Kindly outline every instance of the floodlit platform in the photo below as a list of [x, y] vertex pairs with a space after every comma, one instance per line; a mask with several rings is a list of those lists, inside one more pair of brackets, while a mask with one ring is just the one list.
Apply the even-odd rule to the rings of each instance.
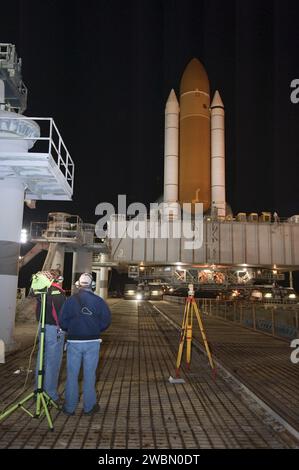
[[[26, 199], [39, 200], [71, 200], [73, 191], [74, 177], [74, 164], [58, 130], [52, 118], [29, 118], [24, 116], [2, 111], [0, 115], [0, 178], [16, 178], [24, 184]], [[31, 151], [18, 151], [18, 146], [21, 150], [27, 144]]]
[[[254, 399], [232, 380], [229, 374], [219, 369], [215, 381], [204, 355], [194, 348], [190, 372], [183, 368], [181, 375], [186, 383], [177, 385], [169, 384], [168, 377], [173, 374], [178, 344], [178, 333], [176, 328], [148, 302], [126, 301], [114, 298], [110, 303], [113, 313], [113, 324], [103, 336], [97, 384], [98, 397], [101, 408], [99, 413], [92, 416], [84, 416], [81, 402], [74, 416], [66, 416], [60, 411], [53, 411], [55, 431], [50, 433], [46, 421], [30, 419], [25, 413], [16, 412], [0, 424], [0, 448], [45, 448], [152, 449], [253, 448], [295, 448], [299, 441]], [[285, 408], [288, 400], [292, 402], [294, 418], [298, 417], [298, 398], [294, 393], [298, 377], [298, 368], [292, 372], [294, 382], [285, 382], [288, 373], [287, 356], [289, 344], [243, 329], [226, 328], [219, 319], [211, 324], [206, 321], [210, 341], [217, 359], [232, 369], [250, 387], [250, 374], [257, 387], [264, 387], [271, 398], [272, 407], [278, 412]], [[28, 359], [31, 349], [23, 333], [24, 351], [10, 356], [6, 364], [2, 366], [0, 384], [0, 400], [1, 408], [11, 402], [20, 391], [24, 382]], [[178, 307], [164, 302], [154, 303], [176, 321], [182, 317]], [[60, 393], [63, 393], [66, 373], [64, 362], [61, 376]], [[282, 402], [276, 392], [279, 387], [284, 389], [286, 394]], [[32, 388], [33, 376], [31, 372], [27, 389]], [[36, 324], [31, 323], [32, 335]]]

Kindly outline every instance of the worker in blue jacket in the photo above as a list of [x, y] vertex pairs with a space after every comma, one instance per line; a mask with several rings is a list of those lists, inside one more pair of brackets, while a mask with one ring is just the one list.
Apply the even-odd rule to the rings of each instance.
[[61, 312], [60, 325], [63, 330], [67, 332], [67, 378], [65, 396], [65, 403], [63, 409], [66, 414], [70, 415], [74, 414], [76, 408], [79, 400], [79, 391], [78, 378], [81, 366], [83, 363], [83, 401], [84, 413], [88, 415], [95, 413], [100, 409], [97, 402], [95, 385], [96, 379], [96, 371], [99, 359], [100, 343], [101, 343], [100, 334], [110, 326], [111, 320], [111, 313], [109, 307], [103, 299], [93, 293], [92, 289], [94, 282], [91, 274], [85, 273], [80, 276], [78, 283], [79, 292], [71, 296], [65, 303]]

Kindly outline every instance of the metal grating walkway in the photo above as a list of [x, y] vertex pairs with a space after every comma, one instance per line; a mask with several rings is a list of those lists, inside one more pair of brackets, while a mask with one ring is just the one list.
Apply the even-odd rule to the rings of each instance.
[[[0, 448], [101, 448], [108, 449], [143, 448], [169, 449], [228, 448], [284, 448], [295, 447], [299, 444], [280, 426], [276, 424], [254, 403], [245, 397], [220, 375], [214, 381], [204, 355], [200, 354], [193, 349], [192, 370], [184, 375], [186, 383], [182, 385], [171, 385], [167, 379], [173, 374], [178, 342], [178, 332], [149, 303], [121, 300], [113, 304], [113, 325], [103, 337], [97, 387], [101, 409], [98, 415], [84, 417], [81, 405], [74, 416], [67, 417], [61, 412], [53, 411], [55, 431], [49, 432], [46, 421], [32, 419], [20, 411], [15, 413], [0, 424]], [[0, 407], [12, 401], [23, 384], [25, 374], [12, 374], [21, 364], [26, 365], [30, 349], [10, 357], [6, 365], [0, 365]], [[62, 392], [65, 379], [65, 367], [63, 366], [60, 391]]]
[[[205, 315], [204, 320], [208, 339], [212, 346], [215, 357], [220, 361], [222, 365], [277, 413], [295, 428], [299, 433], [299, 394], [298, 390], [299, 380], [299, 365], [291, 363], [290, 356], [292, 351], [289, 340], [280, 339], [240, 326], [236, 323]], [[183, 305], [179, 306], [166, 302], [158, 302], [157, 307], [176, 323], [180, 326], [182, 318]], [[195, 324], [194, 337], [201, 341], [201, 336], [197, 324]]]

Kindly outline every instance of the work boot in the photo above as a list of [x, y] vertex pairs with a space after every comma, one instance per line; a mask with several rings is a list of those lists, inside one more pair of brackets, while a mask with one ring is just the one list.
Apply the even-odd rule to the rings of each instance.
[[85, 415], [92, 415], [100, 411], [100, 407], [98, 403], [96, 403], [93, 408], [89, 411], [88, 412], [84, 412]]
[[65, 414], [69, 416], [73, 416], [75, 414], [74, 412], [70, 412], [67, 410], [66, 410], [65, 406], [62, 406], [61, 411]]

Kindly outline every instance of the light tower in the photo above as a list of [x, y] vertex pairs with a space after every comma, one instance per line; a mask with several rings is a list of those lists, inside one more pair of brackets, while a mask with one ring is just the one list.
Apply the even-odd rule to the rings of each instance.
[[[13, 336], [15, 315], [19, 250], [23, 213], [24, 199], [35, 200], [71, 200], [73, 191], [74, 165], [55, 124], [52, 118], [27, 118], [22, 113], [26, 110], [27, 90], [21, 79], [21, 60], [17, 56], [14, 44], [0, 44], [0, 216], [0, 337], [4, 342], [7, 350], [14, 348]], [[37, 149], [33, 151], [35, 144]]]

